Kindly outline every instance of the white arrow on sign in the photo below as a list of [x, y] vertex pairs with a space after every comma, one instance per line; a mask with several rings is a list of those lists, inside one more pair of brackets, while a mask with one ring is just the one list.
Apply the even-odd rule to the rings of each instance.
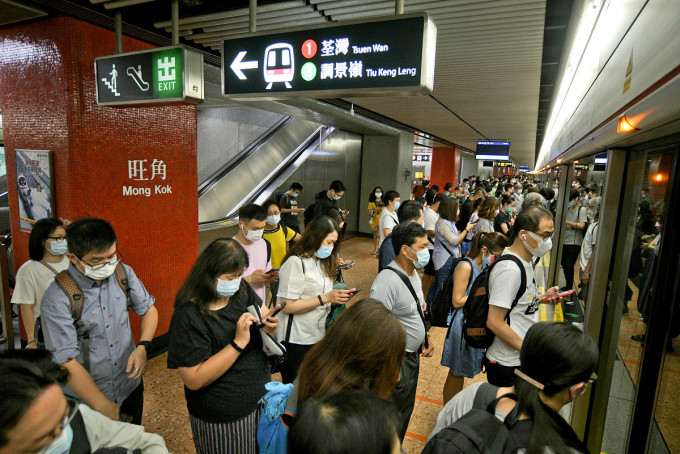
[[246, 80], [247, 78], [245, 74], [240, 70], [247, 69], [258, 69], [258, 61], [242, 61], [248, 51], [240, 51], [230, 66], [236, 75], [240, 80]]

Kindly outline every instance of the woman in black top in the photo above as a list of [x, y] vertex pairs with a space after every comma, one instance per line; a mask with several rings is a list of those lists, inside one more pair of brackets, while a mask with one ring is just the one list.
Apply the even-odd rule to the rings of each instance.
[[512, 217], [513, 206], [515, 202], [514, 198], [506, 194], [503, 194], [500, 199], [500, 203], [501, 207], [498, 214], [495, 216], [494, 223], [494, 231], [507, 235], [512, 227], [510, 221]]
[[[256, 324], [259, 320], [247, 311], [247, 306], [258, 305], [265, 318], [269, 311], [248, 284], [241, 281], [241, 276], [248, 263], [247, 254], [240, 244], [232, 239], [217, 239], [202, 252], [177, 295], [169, 332], [168, 368], [177, 369], [183, 381], [195, 447], [198, 453], [257, 453], [256, 430], [261, 408], [257, 403], [265, 393], [265, 385], [271, 378], [269, 364], [263, 349], [263, 343]], [[275, 333], [279, 321], [274, 317], [264, 319], [264, 332]]]

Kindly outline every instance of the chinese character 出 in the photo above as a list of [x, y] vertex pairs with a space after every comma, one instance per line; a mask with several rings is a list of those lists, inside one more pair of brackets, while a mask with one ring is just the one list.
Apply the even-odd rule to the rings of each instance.
[[148, 160], [128, 160], [128, 175], [129, 179], [132, 179], [136, 181], [146, 181], [149, 179], [144, 176], [144, 174], [147, 170], [143, 164]]

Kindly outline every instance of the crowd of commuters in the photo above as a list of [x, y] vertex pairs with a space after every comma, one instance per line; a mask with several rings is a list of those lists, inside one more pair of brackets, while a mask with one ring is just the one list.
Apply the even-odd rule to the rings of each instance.
[[[482, 394], [496, 406], [496, 418], [520, 414], [516, 440], [530, 451], [585, 452], [585, 448], [557, 411], [583, 393], [597, 364], [597, 348], [591, 340], [570, 324], [538, 323], [539, 303], [557, 303], [558, 286], [539, 293], [534, 277], [535, 262], [551, 251], [557, 189], [512, 177], [486, 180], [470, 176], [459, 187], [447, 182], [442, 191], [423, 180], [403, 202], [399, 192], [376, 186], [368, 197], [368, 212], [378, 270], [368, 298], [352, 303], [356, 291], [342, 281], [340, 251], [348, 213], [337, 205], [347, 189], [338, 179], [316, 194], [314, 203], [305, 209], [297, 205], [303, 186], [293, 182], [286, 192], [259, 205], [241, 206], [235, 237], [216, 239], [201, 252], [176, 296], [169, 332], [168, 365], [182, 379], [194, 445], [198, 453], [286, 452], [267, 448], [258, 432], [282, 404], [286, 405], [291, 424], [282, 429], [289, 453], [354, 452], [399, 453], [414, 408], [421, 358], [439, 354], [449, 373], [442, 389], [445, 406], [425, 451], [442, 453], [442, 443]], [[19, 269], [13, 302], [20, 305], [30, 351], [9, 352], [0, 356], [0, 452], [91, 452], [113, 448], [167, 453], [163, 439], [140, 428], [144, 401], [143, 373], [158, 320], [155, 301], [130, 267], [123, 264], [115, 231], [104, 219], [88, 218], [72, 222], [44, 218], [33, 227], [29, 244], [30, 260]], [[576, 187], [569, 194], [562, 259], [567, 288], [574, 287], [574, 265], [579, 260], [581, 291], [587, 293], [599, 217], [598, 187]], [[486, 350], [466, 344], [464, 308], [480, 300], [469, 293], [482, 274], [488, 279], [485, 324], [493, 338]], [[428, 333], [431, 306], [447, 281], [451, 282], [450, 313], [445, 343], [437, 350]], [[141, 316], [140, 342], [134, 343], [128, 310]], [[490, 385], [463, 387], [464, 379], [484, 372]], [[645, 210], [654, 202], [641, 202], [640, 229], [652, 232]], [[280, 372], [282, 387], [270, 386], [273, 371]], [[658, 237], [644, 237], [652, 250]]]

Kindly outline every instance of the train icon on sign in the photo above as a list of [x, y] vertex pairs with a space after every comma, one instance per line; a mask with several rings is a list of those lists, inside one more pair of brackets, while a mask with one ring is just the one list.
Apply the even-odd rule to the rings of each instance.
[[290, 83], [294, 77], [294, 55], [292, 45], [287, 43], [277, 43], [269, 46], [265, 49], [264, 58], [264, 79], [268, 84], [266, 87], [267, 90], [271, 89], [274, 83], [285, 83], [285, 87], [289, 89], [292, 88]]

